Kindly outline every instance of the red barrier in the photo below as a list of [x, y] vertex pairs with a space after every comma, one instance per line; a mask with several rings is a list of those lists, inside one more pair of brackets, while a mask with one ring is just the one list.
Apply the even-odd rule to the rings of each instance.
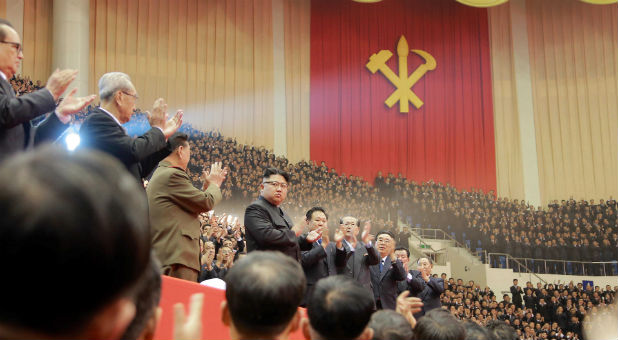
[[[173, 335], [173, 305], [179, 302], [183, 303], [188, 312], [190, 296], [195, 293], [204, 293], [204, 308], [202, 314], [202, 339], [229, 339], [229, 328], [224, 325], [221, 321], [221, 315], [220, 304], [225, 298], [225, 292], [220, 290], [204, 286], [187, 281], [173, 278], [167, 276], [163, 276], [160, 306], [163, 312], [155, 333], [155, 339], [172, 339]], [[300, 340], [304, 338], [301, 331], [298, 330], [290, 335], [290, 339]]]

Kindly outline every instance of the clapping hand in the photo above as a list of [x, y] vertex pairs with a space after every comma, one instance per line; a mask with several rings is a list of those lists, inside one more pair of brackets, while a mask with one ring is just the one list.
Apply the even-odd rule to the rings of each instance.
[[61, 101], [56, 110], [61, 117], [65, 117], [68, 115], [78, 113], [84, 108], [88, 105], [93, 102], [97, 95], [91, 95], [84, 97], [73, 97], [77, 91], [77, 87], [76, 89], [71, 90], [67, 96]]
[[204, 189], [207, 188], [210, 183], [212, 183], [220, 187], [226, 178], [228, 172], [227, 169], [222, 169], [222, 162], [216, 162], [211, 165], [210, 170], [203, 170], [202, 174], [203, 186]]
[[366, 221], [368, 222], [365, 222], [361, 238], [362, 238], [363, 243], [366, 245], [374, 239], [374, 235], [370, 234], [371, 228], [371, 221]]
[[416, 324], [416, 320], [413, 315], [413, 314], [421, 311], [423, 304], [421, 299], [416, 297], [409, 297], [409, 290], [406, 290], [397, 297], [396, 304], [396, 311], [405, 317], [413, 328], [414, 328]]
[[181, 302], [174, 305], [174, 340], [196, 340], [201, 339], [202, 327], [202, 322], [201, 317], [204, 298], [204, 294], [202, 293], [191, 295], [190, 300], [189, 313], [187, 317], [185, 314], [184, 306]]
[[307, 238], [306, 236], [306, 241], [310, 243], [316, 242], [318, 240], [322, 237], [322, 231], [321, 229], [317, 229], [308, 233]]

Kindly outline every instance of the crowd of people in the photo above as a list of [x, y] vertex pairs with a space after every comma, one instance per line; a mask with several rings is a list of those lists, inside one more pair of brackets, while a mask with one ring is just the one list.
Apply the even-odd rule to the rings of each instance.
[[[528, 207], [523, 211], [489, 193], [460, 191], [432, 182], [417, 184], [400, 176], [377, 177], [373, 186], [363, 178], [341, 174], [322, 163], [302, 162], [292, 164], [263, 148], [246, 146], [216, 133], [204, 133], [182, 124], [182, 109], [169, 120], [165, 100], [157, 98], [149, 115], [139, 114], [131, 126], [139, 94], [127, 73], [107, 72], [98, 81], [100, 106], [88, 106], [96, 96], [74, 97], [75, 89], [65, 93], [76, 76], [76, 70], [56, 70], [43, 88], [24, 93], [7, 88], [24, 56], [19, 36], [7, 20], [0, 19], [0, 96], [3, 133], [0, 137], [0, 206], [1, 210], [0, 255], [11, 278], [1, 281], [0, 338], [152, 338], [156, 328], [162, 274], [192, 281], [223, 279], [226, 285], [225, 299], [219, 307], [232, 339], [261, 338], [282, 338], [299, 328], [307, 339], [488, 339], [583, 338], [581, 320], [586, 315], [616, 316], [614, 300], [617, 287], [591, 288], [569, 285], [525, 286], [525, 294], [516, 283], [500, 303], [490, 290], [432, 275], [433, 261], [427, 256], [411, 262], [408, 248], [409, 231], [398, 224], [400, 216], [423, 227], [436, 226], [450, 230], [464, 242], [487, 247], [485, 239], [530, 222], [534, 226], [520, 238], [549, 239], [581, 236], [583, 245], [598, 238], [607, 244], [615, 231], [615, 200], [582, 206], [572, 201], [541, 211]], [[188, 319], [181, 305], [175, 307], [175, 339], [199, 338], [203, 297], [193, 296]], [[75, 120], [85, 137], [77, 151], [39, 144], [56, 138]], [[43, 253], [45, 265], [36, 267], [37, 276], [54, 278], [41, 289], [38, 281], [27, 279]], [[101, 279], [84, 281], [83, 268], [95, 268]], [[328, 228], [328, 215], [339, 221]], [[299, 306], [307, 307], [307, 317], [302, 317]], [[228, 214], [214, 214], [213, 207]]]

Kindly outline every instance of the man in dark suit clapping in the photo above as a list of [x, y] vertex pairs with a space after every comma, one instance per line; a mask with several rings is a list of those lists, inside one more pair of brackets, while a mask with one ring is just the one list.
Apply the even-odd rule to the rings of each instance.
[[417, 261], [418, 269], [410, 271], [411, 279], [408, 279], [409, 290], [411, 291], [411, 295], [421, 298], [424, 305], [422, 311], [417, 313], [414, 315], [417, 319], [425, 314], [429, 311], [441, 307], [440, 296], [444, 291], [444, 283], [442, 278], [435, 278], [430, 275], [433, 268], [433, 261], [427, 257], [422, 257]]
[[101, 106], [94, 109], [81, 126], [80, 133], [83, 142], [81, 146], [100, 150], [112, 155], [121, 161], [139, 183], [152, 172], [159, 162], [171, 153], [170, 145], [165, 142], [181, 126], [183, 113], [180, 109], [172, 119], [167, 120], [167, 106], [161, 97], [155, 101], [152, 114], [147, 113], [151, 129], [143, 135], [136, 138], [130, 137], [121, 125], [129, 121], [135, 110], [136, 102], [139, 97], [135, 88], [128, 75], [120, 72], [111, 72], [103, 75], [98, 83]]
[[[78, 112], [94, 100], [95, 95], [79, 98], [73, 97], [77, 89], [72, 90], [56, 108], [56, 104], [77, 74], [76, 70], [57, 70], [50, 76], [45, 87], [37, 91], [17, 97], [9, 81], [16, 73], [24, 56], [20, 37], [8, 21], [0, 18], [0, 161], [10, 155], [42, 142], [55, 140], [68, 127], [67, 123], [71, 120], [70, 115]], [[42, 122], [35, 127], [30, 121], [49, 112], [53, 112]]]

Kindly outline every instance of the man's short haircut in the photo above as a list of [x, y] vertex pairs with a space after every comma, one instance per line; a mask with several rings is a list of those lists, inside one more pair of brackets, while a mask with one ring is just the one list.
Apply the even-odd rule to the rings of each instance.
[[491, 333], [485, 328], [472, 321], [463, 321], [462, 325], [465, 330], [465, 340], [492, 340], [497, 339], [495, 340], [502, 339], [492, 337]]
[[168, 140], [170, 144], [172, 152], [178, 149], [179, 146], [187, 147], [189, 138], [187, 134], [182, 132], [175, 132]]
[[[430, 264], [432, 265], [434, 264], [432, 259], [428, 256], [423, 256], [419, 258], [418, 257], [417, 264], [420, 264], [420, 260], [423, 259], [427, 259]], [[459, 282], [462, 279], [458, 279]]]
[[372, 340], [407, 340], [412, 338], [413, 332], [412, 328], [410, 324], [403, 315], [392, 310], [381, 310], [376, 312], [372, 315], [368, 326], [373, 329], [374, 332]]
[[153, 252], [151, 252], [149, 268], [145, 271], [139, 281], [139, 285], [136, 289], [134, 297], [136, 308], [135, 316], [122, 337], [122, 339], [128, 340], [137, 339], [144, 329], [148, 321], [154, 314], [159, 303], [161, 294], [161, 286], [162, 284], [160, 264]]
[[5, 19], [0, 18], [0, 41], [4, 41], [7, 35], [6, 26], [13, 28], [12, 24], [7, 20]]
[[243, 336], [253, 338], [273, 338], [283, 332], [295, 314], [305, 292], [306, 282], [304, 272], [297, 262], [279, 252], [254, 251], [234, 264], [225, 276], [226, 288], [226, 298], [232, 321], [235, 327]]
[[356, 281], [350, 278], [344, 276], [338, 275], [319, 280], [315, 287], [313, 294], [309, 299], [308, 303], [307, 312], [310, 322], [312, 328], [321, 335], [323, 339], [354, 339], [358, 337], [367, 326], [373, 312], [374, 304], [373, 298], [370, 293]]
[[289, 173], [283, 170], [276, 168], [271, 167], [265, 169], [263, 175], [263, 179], [265, 180], [269, 178], [270, 176], [275, 175], [281, 175], [285, 180], [288, 184], [290, 181], [290, 177]]
[[433, 309], [419, 319], [414, 329], [414, 339], [423, 340], [465, 340], [465, 330], [459, 321], [448, 311], [443, 309]]
[[499, 320], [491, 320], [487, 322], [486, 327], [495, 339], [514, 340], [518, 340], [518, 336], [514, 328], [510, 326], [503, 321]]
[[348, 217], [352, 218], [356, 220], [357, 226], [361, 226], [360, 225], [361, 220], [356, 217], [351, 215], [344, 215], [344, 216], [340, 218], [339, 223], [339, 224], [343, 224], [343, 219], [347, 217]]
[[408, 258], [410, 257], [410, 253], [409, 249], [408, 249], [404, 247], [398, 247], [394, 250], [397, 251], [399, 251], [404, 250], [406, 253]]
[[[9, 277], [0, 280], [0, 324], [17, 329], [57, 336], [77, 337], [102, 308], [122, 296], [131, 296], [132, 290], [147, 267], [150, 256], [150, 243], [147, 201], [142, 189], [122, 164], [109, 155], [94, 150], [69, 152], [60, 147], [46, 146], [4, 161], [0, 166], [0, 251], [0, 258], [4, 259], [3, 270]], [[84, 273], [89, 270], [97, 275], [93, 278]], [[34, 272], [38, 278], [46, 278], [44, 282], [32, 278]]]
[[115, 92], [125, 90], [130, 90], [133, 86], [130, 78], [127, 74], [120, 72], [110, 72], [101, 76], [98, 83], [99, 91], [99, 96], [101, 101], [108, 101], [111, 99]]
[[376, 234], [375, 239], [377, 240], [380, 235], [386, 235], [390, 236], [393, 241], [397, 241], [396, 240], [393, 233], [387, 230], [381, 230]]
[[306, 215], [305, 215], [308, 221], [310, 221], [313, 215], [316, 211], [319, 211], [325, 214], [327, 221], [328, 219], [328, 215], [324, 209], [324, 208], [317, 206], [315, 207], [313, 207], [307, 211]]

